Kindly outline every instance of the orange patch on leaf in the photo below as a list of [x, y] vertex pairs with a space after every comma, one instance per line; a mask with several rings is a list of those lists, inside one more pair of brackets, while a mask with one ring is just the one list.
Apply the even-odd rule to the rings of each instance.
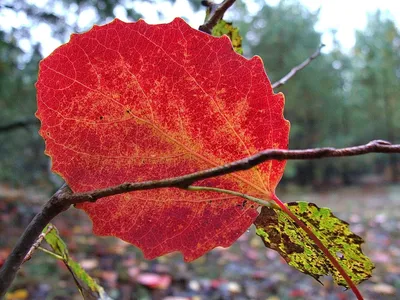
[[[217, 38], [193, 29], [178, 17], [169, 24], [150, 25], [141, 20], [135, 23], [125, 23], [117, 19], [105, 26], [95, 26], [86, 33], [72, 35], [70, 41], [57, 49], [41, 62], [37, 88], [38, 109], [37, 116], [42, 122], [40, 133], [46, 141], [46, 154], [52, 158], [54, 171], [62, 176], [74, 192], [83, 192], [125, 183], [169, 178], [225, 164], [269, 148], [287, 148], [289, 124], [283, 117], [284, 98], [282, 94], [274, 94], [259, 57], [248, 60], [234, 52], [228, 37]], [[149, 259], [174, 251], [182, 252], [186, 261], [195, 259], [217, 246], [229, 247], [253, 222], [257, 216], [256, 205], [242, 206], [243, 199], [227, 195], [209, 192], [192, 192], [174, 188], [140, 191], [101, 199], [96, 202], [76, 205], [90, 214], [96, 234], [116, 236], [139, 247]], [[251, 170], [203, 181], [196, 184], [233, 190], [270, 200], [283, 173], [285, 161], [268, 161]]]

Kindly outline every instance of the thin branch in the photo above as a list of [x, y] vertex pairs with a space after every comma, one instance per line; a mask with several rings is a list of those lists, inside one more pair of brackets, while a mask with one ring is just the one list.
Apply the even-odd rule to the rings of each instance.
[[311, 63], [311, 61], [318, 57], [321, 53], [321, 49], [326, 46], [322, 43], [318, 48], [313, 54], [300, 64], [293, 68], [291, 70], [288, 74], [283, 77], [278, 81], [272, 84], [272, 88], [277, 88], [283, 85], [294, 76], [301, 70]]
[[214, 8], [214, 4], [208, 1], [203, 1], [202, 4], [211, 8], [211, 13], [209, 18], [207, 19], [203, 25], [199, 26], [199, 30], [209, 34], [211, 34], [213, 28], [218, 22], [218, 21], [222, 19], [225, 12], [234, 4], [235, 0], [224, 0], [222, 3], [215, 7]]
[[3, 299], [4, 295], [14, 279], [19, 269], [30, 249], [48, 223], [56, 216], [70, 207], [70, 204], [66, 201], [68, 195], [72, 194], [72, 192], [67, 185], [63, 185], [50, 199], [43, 207], [41, 211], [35, 216], [19, 239], [16, 245], [0, 270], [0, 299]]
[[394, 145], [386, 141], [376, 140], [367, 144], [359, 146], [338, 149], [334, 148], [320, 148], [300, 150], [285, 150], [279, 149], [269, 150], [265, 150], [246, 158], [220, 166], [182, 176], [167, 179], [134, 183], [124, 183], [120, 185], [84, 193], [75, 193], [68, 196], [70, 204], [75, 204], [85, 202], [94, 202], [98, 199], [109, 196], [140, 190], [146, 190], [170, 187], [185, 188], [197, 181], [229, 174], [234, 172], [248, 170], [268, 160], [294, 160], [317, 159], [332, 157], [345, 157], [361, 155], [369, 153], [400, 153], [400, 144]]
[[29, 260], [30, 260], [33, 254], [36, 249], [40, 248], [40, 244], [41, 244], [43, 240], [46, 236], [54, 227], [53, 225], [49, 225], [46, 231], [47, 232], [42, 232], [39, 236], [36, 241], [32, 246], [27, 254], [24, 259], [23, 262], [24, 263]]
[[66, 184], [56, 192], [45, 205], [40, 213], [37, 214], [28, 226], [9, 256], [0, 271], [0, 300], [12, 282], [23, 261], [30, 249], [45, 227], [55, 216], [66, 210], [73, 204], [85, 202], [94, 202], [98, 199], [109, 196], [140, 190], [145, 190], [170, 187], [183, 188], [187, 188], [197, 181], [209, 178], [225, 175], [236, 172], [250, 169], [268, 160], [293, 160], [316, 159], [331, 157], [344, 157], [360, 155], [371, 153], [400, 153], [400, 144], [394, 145], [386, 141], [376, 140], [367, 144], [359, 146], [338, 149], [332, 148], [322, 148], [299, 150], [286, 150], [278, 149], [262, 151], [252, 156], [221, 166], [182, 176], [167, 179], [134, 183], [126, 183], [116, 186], [85, 193], [73, 193]]
[[16, 120], [10, 123], [4, 125], [0, 125], [0, 133], [2, 132], [6, 132], [17, 129], [21, 128], [25, 128], [31, 125], [39, 125], [40, 123], [40, 121], [36, 118], [26, 118], [24, 119]]

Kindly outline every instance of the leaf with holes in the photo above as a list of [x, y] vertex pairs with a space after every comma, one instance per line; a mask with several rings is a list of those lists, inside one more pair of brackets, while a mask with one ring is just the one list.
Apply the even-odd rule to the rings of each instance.
[[237, 53], [242, 54], [243, 54], [242, 42], [242, 38], [237, 27], [233, 26], [231, 22], [227, 22], [221, 19], [213, 28], [212, 31], [212, 35], [214, 36], [218, 36], [227, 35], [230, 39], [232, 43], [233, 48]]
[[[317, 280], [320, 276], [331, 274], [336, 283], [343, 286], [348, 287], [347, 283], [338, 270], [334, 267], [321, 250], [298, 225], [281, 210], [268, 207], [262, 207], [261, 213], [255, 221], [256, 233], [260, 236], [267, 247], [277, 251], [286, 261], [290, 265], [300, 271], [313, 277]], [[371, 277], [372, 270], [374, 266], [370, 259], [364, 255], [361, 249], [362, 238], [350, 231], [349, 224], [334, 216], [329, 208], [320, 208], [316, 205], [312, 203], [302, 202], [292, 202], [287, 204], [288, 209], [292, 212], [313, 231], [318, 238], [337, 260], [354, 283], [357, 284]]]
[[[227, 36], [217, 38], [193, 29], [178, 17], [170, 24], [150, 25], [141, 20], [135, 23], [125, 23], [117, 19], [105, 26], [95, 26], [85, 34], [74, 34], [68, 43], [60, 47], [41, 62], [37, 88], [38, 109], [37, 116], [42, 122], [40, 132], [46, 143], [46, 152], [53, 160], [52, 170], [63, 177], [74, 192], [88, 191], [124, 183], [162, 179], [185, 174], [225, 164], [269, 148], [287, 149], [289, 124], [283, 117], [284, 98], [282, 94], [274, 94], [260, 58], [256, 56], [249, 60], [234, 52]], [[229, 247], [253, 222], [258, 214], [256, 205], [243, 205], [243, 200], [238, 197], [211, 192], [192, 192], [176, 188], [132, 192], [100, 199], [96, 202], [76, 205], [89, 214], [96, 234], [116, 236], [139, 247], [149, 259], [174, 251], [182, 252], [186, 261], [194, 260], [217, 246]], [[284, 169], [285, 161], [268, 161], [251, 170], [202, 181], [197, 184], [233, 190], [271, 200]]]

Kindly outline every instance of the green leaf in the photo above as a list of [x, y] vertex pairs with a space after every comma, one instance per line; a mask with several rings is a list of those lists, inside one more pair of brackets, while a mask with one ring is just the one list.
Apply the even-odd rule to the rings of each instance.
[[59, 235], [58, 231], [53, 225], [49, 224], [43, 231], [43, 234], [47, 232], [49, 226], [52, 226], [52, 228], [45, 236], [45, 241], [49, 244], [53, 251], [54, 256], [62, 258], [62, 260], [72, 275], [76, 284], [84, 299], [99, 299], [103, 300], [110, 299], [101, 286], [97, 284], [95, 280], [75, 261], [69, 256], [68, 250], [66, 245]]
[[[46, 242], [50, 245], [55, 254], [63, 258], [63, 260], [68, 260], [68, 252], [67, 247], [63, 240], [61, 238], [58, 233], [58, 231], [54, 225], [50, 224], [48, 224], [42, 232], [45, 234], [48, 230], [48, 232], [45, 236], [45, 238]], [[49, 232], [48, 229], [51, 226], [52, 229]]]
[[238, 28], [233, 26], [231, 22], [227, 22], [221, 19], [213, 28], [212, 33], [213, 36], [217, 36], [218, 37], [224, 35], [224, 34], [228, 36], [232, 42], [233, 48], [237, 53], [242, 55], [243, 54], [242, 43], [242, 38], [240, 34], [239, 35], [239, 30]]
[[[256, 232], [262, 239], [266, 247], [270, 248], [278, 252], [286, 261], [291, 266], [304, 273], [314, 277], [318, 282], [321, 275], [331, 275], [336, 283], [342, 286], [348, 287], [345, 280], [318, 247], [298, 225], [285, 213], [279, 209], [270, 207], [262, 207], [261, 212], [254, 223], [256, 227]], [[354, 283], [358, 284], [370, 277], [374, 266], [370, 259], [364, 255], [361, 249], [361, 244], [364, 242], [362, 238], [350, 231], [349, 224], [333, 215], [329, 208], [320, 208], [313, 203], [301, 202], [292, 202], [287, 204], [288, 208], [292, 212], [309, 227], [323, 244], [337, 260]]]

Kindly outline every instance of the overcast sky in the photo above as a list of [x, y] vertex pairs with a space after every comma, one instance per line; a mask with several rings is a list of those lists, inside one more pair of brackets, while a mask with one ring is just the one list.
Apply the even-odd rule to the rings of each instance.
[[[396, 22], [398, 27], [400, 27], [400, 0], [300, 0], [300, 2], [312, 11], [316, 11], [320, 8], [319, 21], [316, 28], [320, 32], [324, 33], [322, 42], [328, 45], [331, 43], [331, 36], [329, 33], [331, 29], [337, 29], [337, 37], [344, 48], [349, 49], [355, 44], [355, 30], [360, 30], [366, 27], [367, 19], [367, 15], [373, 13], [379, 9], [386, 15], [391, 17]], [[195, 14], [191, 13], [189, 4], [184, 0], [177, 0], [175, 6], [165, 3], [162, 11], [165, 16], [164, 22], [170, 21], [179, 14], [192, 17], [189, 18], [192, 26], [197, 28], [202, 22], [204, 18], [204, 13], [200, 12]], [[149, 23], [155, 23], [159, 20], [156, 10], [152, 9], [150, 4], [145, 4], [137, 6]], [[259, 7], [250, 0], [246, 0], [251, 10], [256, 12]], [[266, 0], [267, 4], [274, 5], [280, 2], [278, 0]]]
[[[368, 13], [372, 13], [379, 9], [392, 18], [400, 28], [400, 0], [301, 0], [302, 3], [312, 11], [320, 10], [320, 17], [316, 29], [322, 33], [326, 32], [327, 34], [323, 36], [322, 42], [327, 44], [327, 51], [331, 42], [331, 37], [329, 33], [331, 29], [337, 29], [337, 38], [345, 49], [349, 49], [353, 46], [355, 41], [354, 34], [356, 29], [363, 29], [366, 25]], [[170, 22], [174, 17], [184, 16], [188, 18], [192, 26], [196, 28], [204, 21], [204, 10], [194, 13], [192, 12], [189, 4], [184, 0], [177, 0], [174, 5], [168, 2], [162, 1], [155, 10], [155, 5], [148, 2], [140, 4], [136, 1], [129, 2], [137, 10], [143, 14], [145, 20], [149, 23]], [[42, 26], [32, 29], [32, 37], [36, 42], [40, 42], [43, 47], [42, 51], [45, 57], [61, 43], [51, 37], [51, 28], [45, 24], [40, 25]], [[20, 24], [26, 24], [29, 20], [21, 14], [15, 16], [11, 10], [4, 14], [0, 15], [1, 26], [7, 30]], [[95, 15], [95, 11], [89, 9], [77, 20], [75, 14], [70, 14], [71, 24], [78, 20], [78, 24], [83, 27], [92, 25]], [[122, 7], [116, 7], [114, 11], [119, 19], [126, 20], [125, 9]], [[249, 8], [255, 13], [258, 8], [251, 0], [245, 0], [249, 4]], [[34, 0], [36, 5], [41, 6], [45, 6], [48, 0]], [[30, 46], [30, 41], [21, 41], [21, 46], [27, 50]], [[280, 1], [278, 0], [266, 0], [267, 4], [275, 5]], [[163, 12], [164, 16], [160, 21], [157, 10]], [[63, 8], [61, 5], [58, 9], [62, 12]], [[32, 2], [32, 0], [26, 0]]]
[[[385, 14], [391, 17], [396, 23], [399, 28], [400, 26], [400, 0], [301, 0], [301, 2], [311, 10], [314, 11], [320, 8], [319, 22], [316, 29], [321, 32], [328, 32], [332, 28], [337, 29], [337, 37], [345, 48], [351, 48], [355, 42], [355, 30], [365, 28], [367, 21], [367, 15], [373, 13], [379, 9]], [[267, 1], [270, 2], [280, 2], [278, 1]]]

